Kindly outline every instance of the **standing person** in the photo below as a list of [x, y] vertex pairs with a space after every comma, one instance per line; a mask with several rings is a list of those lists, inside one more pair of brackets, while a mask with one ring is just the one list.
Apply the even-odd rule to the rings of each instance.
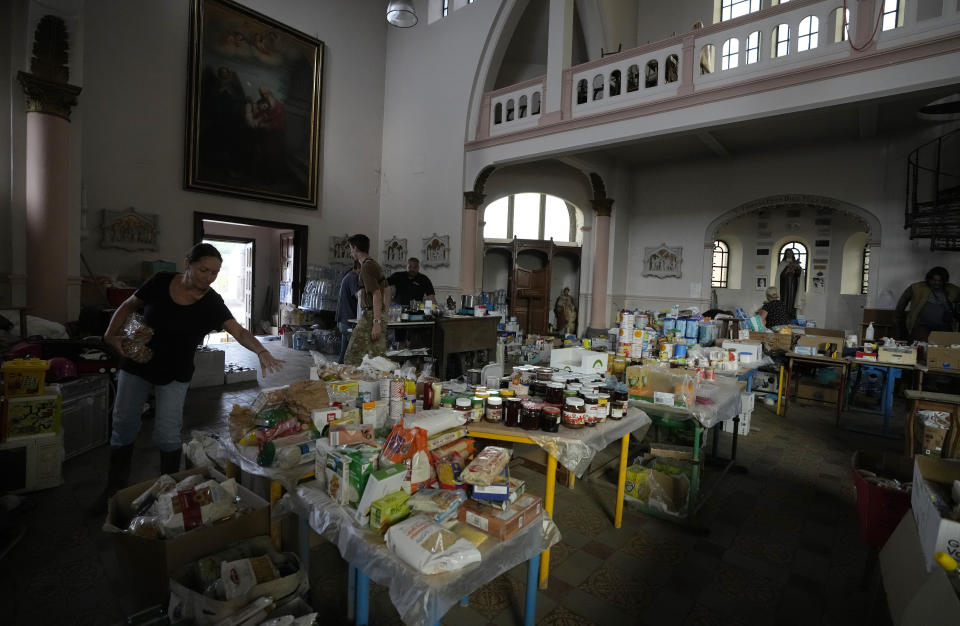
[[337, 310], [335, 318], [341, 334], [340, 352], [338, 358], [338, 362], [343, 363], [349, 342], [351, 325], [346, 321], [357, 318], [357, 297], [360, 290], [359, 283], [359, 274], [360, 264], [354, 260], [354, 265], [343, 274], [339, 289]]
[[957, 321], [956, 310], [960, 302], [960, 287], [949, 283], [949, 273], [945, 268], [937, 266], [928, 271], [925, 277], [925, 281], [913, 283], [903, 293], [896, 306], [896, 317], [898, 324], [899, 337], [917, 341], [927, 341], [931, 331], [953, 331]]
[[360, 304], [361, 314], [352, 334], [343, 362], [349, 365], [360, 365], [365, 355], [380, 356], [386, 352], [385, 326], [387, 317], [386, 312], [388, 300], [385, 296], [389, 288], [380, 265], [369, 256], [370, 239], [366, 236], [359, 233], [348, 238], [352, 256], [360, 264], [359, 281], [361, 292]]
[[783, 303], [790, 320], [795, 319], [798, 311], [802, 311], [805, 298], [805, 286], [806, 278], [802, 267], [796, 258], [793, 249], [788, 249], [784, 254], [783, 258], [778, 266], [776, 277], [778, 281], [780, 299]]
[[413, 300], [422, 301], [428, 297], [435, 299], [435, 291], [431, 281], [426, 275], [419, 273], [420, 263], [418, 258], [410, 257], [407, 262], [407, 270], [393, 273], [387, 280], [389, 285], [395, 287], [396, 291], [393, 302], [406, 306]]
[[791, 319], [788, 315], [785, 305], [780, 299], [779, 290], [775, 287], [768, 287], [765, 291], [766, 302], [755, 312], [761, 316], [766, 327], [771, 329], [777, 326], [785, 325], [790, 323]]
[[[241, 345], [257, 354], [263, 373], [279, 370], [284, 362], [273, 357], [263, 345], [234, 319], [220, 296], [211, 287], [221, 268], [222, 256], [211, 244], [202, 243], [194, 246], [187, 255], [183, 273], [159, 272], [149, 279], [114, 312], [103, 340], [121, 358], [114, 409], [108, 484], [99, 505], [103, 506], [112, 493], [126, 484], [129, 477], [135, 441], [141, 426], [141, 411], [152, 388], [156, 397], [156, 406], [153, 438], [161, 454], [161, 472], [167, 474], [179, 471], [181, 452], [181, 431], [185, 396], [194, 371], [194, 356], [197, 346], [209, 332], [224, 329], [236, 338]], [[143, 307], [143, 322], [154, 332], [146, 345], [153, 353], [145, 362], [134, 361], [131, 343], [121, 332], [129, 317]]]

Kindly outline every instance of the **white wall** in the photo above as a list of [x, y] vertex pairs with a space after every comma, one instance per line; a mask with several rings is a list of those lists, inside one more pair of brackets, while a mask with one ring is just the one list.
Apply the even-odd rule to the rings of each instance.
[[97, 235], [85, 241], [83, 250], [95, 273], [138, 274], [140, 260], [160, 258], [181, 259], [192, 243], [194, 211], [308, 225], [308, 263], [326, 263], [331, 233], [376, 232], [386, 37], [385, 8], [376, 2], [337, 2], [317, 0], [248, 0], [243, 3], [324, 42], [321, 119], [320, 207], [316, 211], [186, 190], [182, 189], [186, 100], [188, 76], [189, 2], [128, 2], [124, 0], [89, 0], [83, 14], [86, 37], [84, 60], [86, 82], [79, 102], [83, 115], [83, 177], [90, 214], [89, 229], [96, 234], [102, 209], [120, 210], [132, 206], [141, 212], [159, 214], [159, 250], [141, 253], [99, 248]]

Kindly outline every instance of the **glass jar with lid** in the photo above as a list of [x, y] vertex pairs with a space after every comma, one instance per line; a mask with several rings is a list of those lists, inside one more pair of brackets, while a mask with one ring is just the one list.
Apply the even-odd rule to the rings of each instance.
[[562, 419], [562, 412], [560, 407], [551, 405], [545, 405], [541, 411], [541, 431], [555, 433], [559, 431], [559, 426]]
[[501, 423], [503, 420], [503, 399], [498, 396], [490, 396], [487, 400], [484, 420], [488, 422], [495, 423]]
[[522, 403], [520, 415], [520, 426], [525, 430], [536, 430], [540, 428], [541, 413], [542, 403], [529, 400]]
[[556, 381], [547, 382], [546, 388], [545, 399], [547, 404], [562, 405], [563, 401], [564, 384]]
[[510, 427], [520, 427], [520, 420], [521, 406], [522, 402], [520, 398], [514, 397], [510, 397], [506, 399], [506, 403], [504, 409], [504, 425]]
[[583, 428], [585, 421], [585, 412], [584, 399], [577, 397], [568, 397], [565, 400], [562, 416], [562, 421], [564, 426], [569, 428], [576, 429]]
[[460, 413], [466, 422], [472, 421], [472, 408], [471, 399], [467, 397], [459, 397], [455, 399], [454, 410]]

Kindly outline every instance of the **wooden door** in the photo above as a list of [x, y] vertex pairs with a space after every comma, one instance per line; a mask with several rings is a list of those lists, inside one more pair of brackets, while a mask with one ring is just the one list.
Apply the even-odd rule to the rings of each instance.
[[520, 267], [514, 267], [511, 295], [511, 315], [516, 316], [521, 329], [528, 334], [547, 334], [549, 329], [549, 294], [550, 272], [549, 265], [540, 269], [530, 270]]

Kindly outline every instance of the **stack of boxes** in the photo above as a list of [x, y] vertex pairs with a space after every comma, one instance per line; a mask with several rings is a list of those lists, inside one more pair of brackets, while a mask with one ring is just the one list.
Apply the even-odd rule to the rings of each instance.
[[61, 394], [58, 385], [45, 385], [45, 375], [49, 365], [48, 361], [37, 359], [15, 359], [2, 364], [4, 394], [0, 402], [0, 492], [25, 492], [58, 486], [62, 482], [63, 438], [61, 426]]

